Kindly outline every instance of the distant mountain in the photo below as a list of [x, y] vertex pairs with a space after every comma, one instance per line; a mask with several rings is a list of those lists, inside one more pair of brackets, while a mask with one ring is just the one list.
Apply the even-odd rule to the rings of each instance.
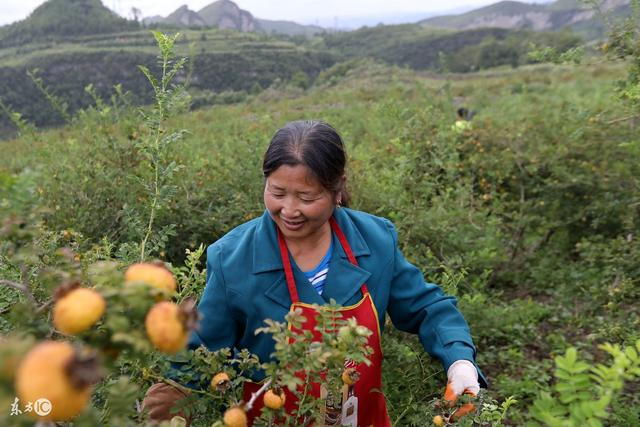
[[231, 29], [244, 32], [254, 32], [277, 33], [291, 35], [309, 35], [324, 32], [323, 27], [304, 25], [289, 21], [281, 21], [260, 19], [256, 18], [249, 12], [240, 8], [232, 0], [219, 0], [208, 5], [196, 12], [189, 9], [186, 5], [181, 7], [165, 18], [154, 16], [143, 20], [143, 25], [152, 25], [165, 24], [183, 27], [197, 27], [206, 26], [227, 29]]
[[227, 0], [219, 0], [201, 9], [198, 13], [208, 25], [215, 27], [226, 29], [233, 29], [244, 32], [257, 30], [258, 24], [250, 12], [240, 9], [233, 1]]
[[[530, 29], [538, 31], [555, 31], [569, 28], [589, 39], [600, 37], [603, 31], [603, 25], [601, 19], [593, 8], [578, 0], [559, 0], [554, 2], [545, 4], [530, 4], [513, 1], [503, 1], [458, 15], [450, 15], [434, 17], [420, 21], [419, 24], [428, 27], [445, 28], [459, 30], [464, 30], [488, 27], [511, 29]], [[630, 13], [630, 0], [603, 0], [602, 5], [602, 10], [614, 16], [621, 16]]]
[[179, 26], [206, 26], [207, 24], [203, 18], [197, 13], [191, 10], [185, 5], [183, 5], [164, 19], [164, 22], [170, 23]]
[[138, 28], [138, 22], [125, 20], [112, 12], [102, 4], [101, 0], [48, 0], [37, 8], [25, 19], [4, 27], [0, 27], [0, 46], [16, 45], [38, 40], [45, 40], [55, 38], [94, 34], [118, 32]]

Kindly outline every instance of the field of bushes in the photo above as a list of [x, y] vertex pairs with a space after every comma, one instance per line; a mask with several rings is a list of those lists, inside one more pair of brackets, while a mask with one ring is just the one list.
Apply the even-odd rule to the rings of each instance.
[[[194, 99], [193, 107], [241, 101], [250, 93], [256, 93], [282, 81], [296, 80], [301, 87], [307, 87], [319, 74], [338, 62], [370, 58], [386, 63], [421, 70], [447, 70], [457, 72], [475, 71], [506, 64], [516, 67], [533, 61], [526, 55], [532, 45], [551, 46], [561, 51], [577, 46], [581, 41], [579, 37], [570, 33], [542, 33], [493, 29], [462, 31], [436, 31], [415, 25], [399, 25], [367, 28], [352, 32], [319, 35], [312, 38], [246, 33], [216, 29], [181, 29], [181, 36], [176, 43], [176, 54], [190, 57], [189, 86]], [[150, 31], [141, 29], [108, 34], [60, 35], [42, 40], [36, 38], [20, 44], [0, 44], [0, 102], [40, 127], [59, 125], [65, 122], [65, 118], [55, 111], [27, 73], [39, 70], [39, 76], [50, 92], [66, 100], [67, 109], [72, 114], [91, 105], [92, 99], [83, 89], [90, 83], [101, 97], [108, 98], [114, 85], [119, 84], [132, 94], [136, 105], [149, 104], [154, 93], [137, 69], [139, 63], [156, 70], [154, 41]], [[7, 116], [3, 113], [0, 117], [0, 139], [7, 139], [13, 129]]]
[[[634, 105], [619, 96], [619, 82], [627, 80], [629, 63], [596, 58], [579, 65], [532, 65], [519, 68], [496, 68], [476, 73], [422, 77], [414, 71], [367, 60], [340, 63], [320, 73], [309, 88], [283, 82], [233, 105], [220, 105], [189, 112], [185, 98], [165, 125], [169, 132], [185, 130], [161, 151], [164, 192], [154, 208], [149, 190], [155, 170], [145, 145], [155, 128], [125, 102], [100, 102], [76, 114], [68, 126], [40, 133], [24, 127], [20, 138], [0, 142], [0, 279], [26, 284], [39, 304], [46, 304], [53, 284], [46, 272], [60, 266], [60, 249], [71, 248], [79, 275], [87, 273], [98, 261], [113, 261], [120, 271], [138, 259], [151, 209], [155, 216], [146, 256], [166, 261], [188, 284], [180, 297], [198, 296], [204, 287], [201, 264], [187, 257], [237, 225], [263, 213], [261, 158], [273, 132], [289, 120], [317, 117], [334, 125], [346, 140], [349, 156], [348, 183], [355, 208], [391, 219], [397, 226], [404, 255], [423, 270], [426, 278], [457, 297], [478, 348], [478, 362], [491, 383], [478, 425], [578, 425], [591, 417], [606, 426], [640, 426], [640, 363], [634, 347], [640, 338], [640, 165], [637, 138], [638, 117]], [[425, 426], [437, 412], [431, 401], [442, 394], [446, 379], [441, 367], [424, 353], [418, 341], [388, 325], [384, 334], [384, 384], [394, 426]], [[162, 375], [163, 358], [150, 354], [148, 367], [125, 353], [96, 391], [91, 411], [103, 421], [132, 422], [136, 417], [112, 418], [113, 395], [108, 391], [122, 373], [130, 376], [129, 398], [140, 400], [155, 375]], [[0, 286], [0, 333], [7, 336], [56, 337], [56, 333], [41, 326], [49, 315], [46, 309], [25, 321], [26, 293]], [[19, 418], [7, 414], [14, 394], [6, 383], [0, 393], [0, 425], [14, 425]], [[455, 130], [455, 112], [461, 105], [476, 112], [468, 130]], [[499, 405], [510, 398], [518, 401], [503, 414]], [[631, 349], [621, 356], [605, 342]], [[207, 425], [216, 419], [209, 407]], [[588, 373], [598, 365], [602, 375]], [[622, 365], [607, 371], [613, 360]]]

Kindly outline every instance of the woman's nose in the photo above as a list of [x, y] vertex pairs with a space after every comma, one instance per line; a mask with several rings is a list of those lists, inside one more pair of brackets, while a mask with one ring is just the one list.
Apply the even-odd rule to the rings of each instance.
[[285, 217], [292, 218], [296, 217], [298, 214], [298, 206], [294, 199], [292, 198], [287, 198], [283, 201], [282, 208], [282, 213]]

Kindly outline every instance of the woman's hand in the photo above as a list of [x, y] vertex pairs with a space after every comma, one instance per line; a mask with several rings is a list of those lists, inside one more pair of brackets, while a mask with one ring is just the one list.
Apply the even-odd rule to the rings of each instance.
[[[467, 360], [458, 360], [451, 365], [447, 372], [448, 382], [445, 392], [444, 398], [448, 403], [450, 407], [454, 407], [459, 395], [464, 393], [476, 396], [480, 389], [478, 381], [478, 373], [474, 364]], [[453, 423], [466, 415], [475, 411], [475, 405], [472, 403], [464, 403], [451, 415], [450, 419]]]
[[463, 393], [467, 393], [476, 396], [480, 389], [477, 370], [473, 363], [467, 360], [458, 360], [449, 367], [447, 374], [449, 386], [446, 388], [456, 397]]
[[[168, 421], [177, 415], [186, 418], [182, 412], [178, 413], [172, 412], [173, 407], [181, 400], [188, 396], [188, 393], [170, 385], [165, 383], [155, 383], [148, 389], [142, 404], [142, 410], [148, 412], [150, 420], [159, 422], [162, 421]], [[190, 424], [187, 418], [187, 426]]]

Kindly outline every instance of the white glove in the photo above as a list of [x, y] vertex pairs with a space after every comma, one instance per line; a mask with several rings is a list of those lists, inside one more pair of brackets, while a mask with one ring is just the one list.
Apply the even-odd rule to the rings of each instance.
[[480, 389], [478, 381], [478, 373], [474, 364], [467, 360], [456, 360], [449, 368], [447, 372], [448, 381], [450, 384], [452, 390], [456, 396], [460, 395], [466, 391], [474, 395], [477, 395]]

